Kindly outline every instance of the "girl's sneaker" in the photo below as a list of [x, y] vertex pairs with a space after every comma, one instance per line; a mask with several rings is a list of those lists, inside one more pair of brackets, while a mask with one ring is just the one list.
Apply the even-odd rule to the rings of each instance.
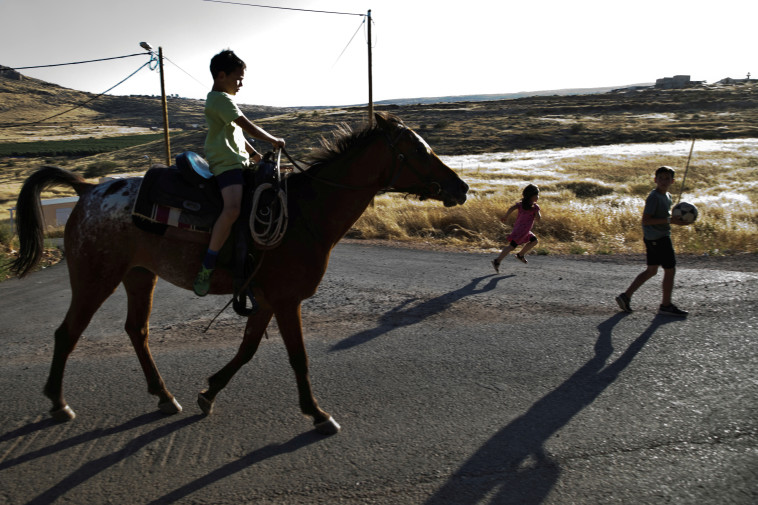
[[491, 263], [497, 274], [498, 272], [499, 274], [499, 269], [500, 263], [501, 262], [496, 259], [495, 259], [491, 261]]
[[526, 264], [528, 262], [525, 257], [525, 256], [518, 254], [516, 254], [516, 258], [522, 262]]

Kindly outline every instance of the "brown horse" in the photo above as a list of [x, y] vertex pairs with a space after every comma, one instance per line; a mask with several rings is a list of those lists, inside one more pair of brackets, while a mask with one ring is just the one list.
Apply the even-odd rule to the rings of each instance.
[[[228, 364], [208, 379], [209, 388], [199, 394], [198, 403], [205, 414], [210, 414], [216, 397], [240, 368], [252, 358], [273, 315], [276, 319], [297, 379], [301, 412], [311, 417], [318, 432], [335, 434], [341, 427], [319, 406], [312, 393], [301, 321], [301, 302], [314, 294], [326, 270], [330, 252], [381, 190], [391, 190], [442, 201], [447, 207], [465, 203], [468, 186], [437, 157], [421, 137], [395, 117], [376, 114], [376, 125], [354, 133], [347, 128], [336, 131], [331, 140], [325, 140], [309, 169], [288, 176], [290, 224], [279, 247], [265, 253], [255, 279], [255, 294], [261, 309], [248, 318], [241, 346]], [[169, 392], [155, 364], [148, 345], [148, 323], [157, 276], [189, 291], [207, 244], [186, 239], [196, 232], [182, 231], [188, 236], [162, 236], [141, 230], [132, 223], [131, 212], [140, 182], [140, 178], [119, 179], [94, 186], [67, 170], [48, 166], [31, 175], [24, 184], [17, 202], [20, 255], [11, 268], [23, 278], [38, 262], [42, 251], [43, 232], [39, 197], [41, 190], [58, 185], [70, 185], [80, 197], [66, 225], [64, 241], [73, 297], [64, 320], [55, 333], [54, 354], [44, 393], [52, 402], [51, 417], [64, 422], [76, 416], [64, 399], [62, 383], [66, 361], [95, 312], [122, 282], [128, 296], [128, 312], [125, 326], [146, 377], [149, 393], [159, 397], [158, 409], [168, 415], [181, 411], [181, 406]], [[211, 294], [232, 294], [233, 275], [221, 268], [213, 277]]]

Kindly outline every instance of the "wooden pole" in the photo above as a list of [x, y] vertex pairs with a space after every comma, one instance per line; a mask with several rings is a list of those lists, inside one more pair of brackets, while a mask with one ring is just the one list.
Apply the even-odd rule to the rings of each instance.
[[372, 61], [372, 47], [371, 14], [371, 10], [368, 10], [367, 18], [368, 28], [367, 32], [368, 36], [368, 124], [370, 128], [373, 124], [373, 94]]
[[686, 178], [688, 170], [694, 147], [695, 140], [693, 137], [685, 169], [679, 194], [677, 201], [678, 204], [681, 199], [682, 195], [685, 185]]
[[164, 125], [165, 155], [166, 153], [166, 165], [171, 166], [172, 164], [171, 159], [168, 120], [167, 103], [165, 88], [163, 56], [162, 47], [159, 46], [158, 52], [160, 75], [160, 79], [162, 98], [163, 121]]

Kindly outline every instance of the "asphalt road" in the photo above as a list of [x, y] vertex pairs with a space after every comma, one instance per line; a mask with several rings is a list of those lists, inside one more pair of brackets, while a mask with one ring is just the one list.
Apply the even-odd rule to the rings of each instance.
[[289, 504], [321, 503], [378, 504], [469, 504], [758, 503], [758, 273], [735, 262], [680, 260], [674, 301], [692, 313], [685, 321], [656, 316], [661, 277], [647, 283], [634, 298], [635, 313], [620, 314], [613, 299], [643, 267], [642, 263], [610, 258], [531, 256], [529, 266], [507, 257], [498, 276], [489, 268], [491, 255], [424, 251], [346, 244], [337, 247], [319, 293], [304, 304], [303, 314], [315, 396], [344, 428], [337, 436], [321, 437], [299, 413], [294, 379], [275, 325], [253, 359], [218, 397], [213, 415], [204, 418], [194, 400], [208, 377], [231, 359], [240, 341], [245, 321], [226, 311], [206, 334], [202, 330], [227, 299], [197, 296], [159, 282], [152, 319], [151, 347], [166, 382], [185, 410], [168, 418], [158, 413], [122, 325], [126, 311], [123, 289], [110, 298], [96, 316], [69, 361], [65, 380], [66, 398], [79, 417], [58, 425], [48, 419], [49, 402], [41, 393], [52, 351], [53, 333], [65, 314], [69, 299], [68, 276], [63, 264], [0, 285], [0, 388], [3, 392], [0, 437], [0, 504], [74, 503]]

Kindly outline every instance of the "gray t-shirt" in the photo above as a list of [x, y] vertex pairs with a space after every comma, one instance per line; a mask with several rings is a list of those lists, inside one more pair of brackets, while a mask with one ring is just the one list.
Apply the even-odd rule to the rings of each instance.
[[[670, 210], [672, 203], [672, 199], [669, 193], [662, 194], [655, 189], [647, 196], [643, 213], [649, 215], [654, 218], [671, 218]], [[665, 224], [647, 225], [643, 225], [643, 235], [646, 240], [656, 240], [670, 235], [671, 225], [667, 223]]]

